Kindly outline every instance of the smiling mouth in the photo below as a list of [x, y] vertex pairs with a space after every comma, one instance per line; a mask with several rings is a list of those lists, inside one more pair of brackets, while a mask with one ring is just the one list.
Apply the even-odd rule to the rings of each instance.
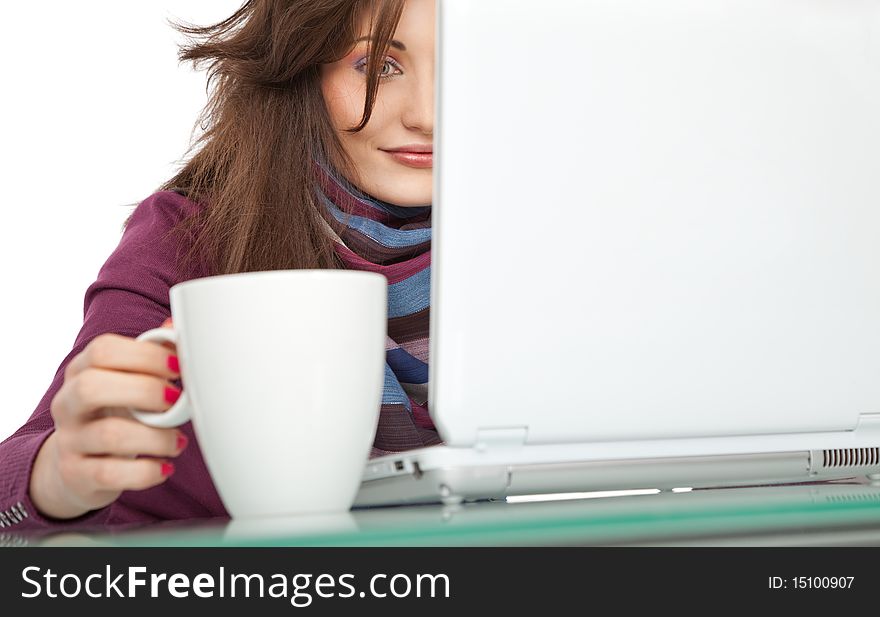
[[433, 165], [433, 152], [419, 152], [400, 150], [398, 151], [384, 151], [392, 157], [397, 162], [404, 165], [415, 168], [431, 168]]

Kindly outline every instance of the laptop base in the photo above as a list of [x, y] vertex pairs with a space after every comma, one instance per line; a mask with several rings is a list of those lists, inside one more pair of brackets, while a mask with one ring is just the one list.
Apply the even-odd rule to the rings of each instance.
[[422, 468], [417, 455], [407, 460], [405, 452], [397, 457], [384, 457], [399, 473], [363, 481], [354, 506], [396, 505], [440, 502], [448, 505], [483, 499], [502, 499], [508, 496], [607, 490], [730, 487], [769, 484], [784, 484], [865, 476], [874, 481], [880, 481], [880, 448], [853, 448], [846, 450], [811, 450], [788, 452], [590, 461], [558, 463], [523, 463], [474, 465], [472, 461], [426, 469]]

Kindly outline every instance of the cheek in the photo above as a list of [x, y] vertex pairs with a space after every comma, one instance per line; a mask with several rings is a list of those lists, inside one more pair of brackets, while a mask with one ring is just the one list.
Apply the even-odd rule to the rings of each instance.
[[357, 113], [356, 106], [348, 96], [342, 91], [338, 89], [325, 89], [325, 101], [328, 112], [335, 128], [339, 130], [343, 130], [355, 125]]
[[356, 134], [340, 133], [340, 140], [343, 148], [348, 155], [354, 162], [356, 166], [362, 169], [366, 167], [368, 161], [366, 157], [368, 150], [367, 146], [360, 133]]
[[337, 130], [344, 130], [358, 125], [362, 117], [365, 98], [365, 87], [360, 77], [343, 67], [333, 67], [324, 73], [321, 84], [323, 95], [328, 112]]
[[344, 71], [331, 70], [326, 71], [321, 82], [322, 91], [328, 112], [345, 150], [360, 166], [367, 167], [376, 163], [372, 158], [372, 145], [385, 122], [383, 101], [377, 101], [366, 128], [357, 133], [349, 133], [344, 131], [359, 124], [362, 118], [365, 94], [363, 82], [356, 77], [347, 79]]

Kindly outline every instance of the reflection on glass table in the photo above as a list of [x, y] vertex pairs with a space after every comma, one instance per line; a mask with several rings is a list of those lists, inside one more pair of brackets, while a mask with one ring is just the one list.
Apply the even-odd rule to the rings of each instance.
[[121, 528], [88, 529], [43, 536], [16, 536], [8, 533], [1, 544], [56, 546], [484, 546], [513, 545], [798, 545], [880, 545], [880, 488], [855, 478], [836, 482], [698, 490], [625, 492], [621, 495], [602, 493], [547, 497], [539, 501], [494, 501], [467, 503], [456, 506], [430, 505], [354, 509], [345, 513], [246, 520], [222, 518], [167, 522]]

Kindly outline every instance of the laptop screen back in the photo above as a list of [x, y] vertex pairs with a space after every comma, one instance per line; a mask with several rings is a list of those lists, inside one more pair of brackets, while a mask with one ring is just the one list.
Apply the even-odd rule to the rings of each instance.
[[880, 0], [540, 0], [440, 0], [432, 294], [430, 407], [442, 434], [452, 446], [472, 443], [480, 429], [527, 426], [528, 443], [538, 443], [845, 430], [855, 427], [859, 414], [880, 411]]

